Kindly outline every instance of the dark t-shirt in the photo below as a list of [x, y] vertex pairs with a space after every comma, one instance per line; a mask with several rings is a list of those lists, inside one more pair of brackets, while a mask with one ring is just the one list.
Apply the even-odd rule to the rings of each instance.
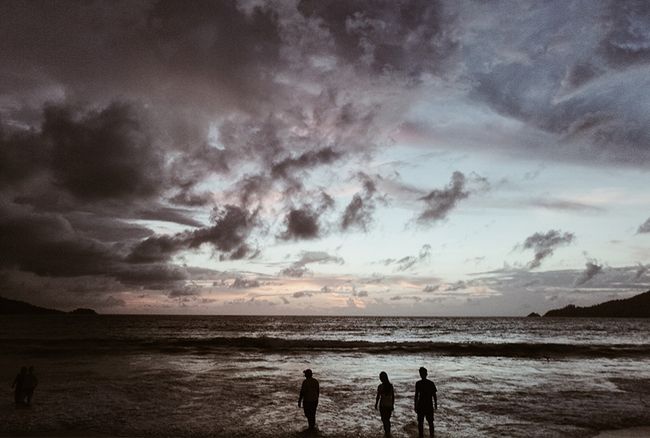
[[432, 399], [437, 390], [435, 383], [427, 379], [424, 379], [416, 382], [416, 394], [418, 394], [417, 399], [416, 408], [418, 412], [433, 412], [433, 401]]
[[301, 395], [304, 402], [318, 402], [319, 396], [319, 384], [317, 380], [311, 377], [305, 379], [302, 384], [301, 391]]

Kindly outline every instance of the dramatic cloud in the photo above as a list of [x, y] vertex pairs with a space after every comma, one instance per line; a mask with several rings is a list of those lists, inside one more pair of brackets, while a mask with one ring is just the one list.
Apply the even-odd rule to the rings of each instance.
[[257, 213], [244, 210], [236, 206], [228, 205], [223, 208], [214, 210], [212, 218], [214, 225], [187, 232], [182, 232], [171, 236], [165, 235], [147, 238], [134, 248], [128, 257], [129, 262], [140, 263], [160, 262], [167, 261], [173, 255], [182, 250], [195, 249], [206, 243], [211, 245], [214, 249], [222, 253], [221, 259], [240, 259], [250, 254], [251, 250], [246, 241], [256, 222]]
[[417, 218], [417, 223], [426, 225], [444, 219], [452, 209], [456, 206], [459, 201], [468, 197], [470, 192], [466, 190], [466, 179], [463, 173], [456, 171], [452, 175], [450, 184], [443, 189], [435, 189], [419, 199], [425, 203], [425, 209], [421, 212]]
[[[0, 233], [0, 288], [37, 296], [42, 285], [54, 285], [49, 299], [69, 305], [75, 301], [128, 311], [136, 293], [162, 305], [208, 305], [212, 299], [198, 294], [191, 284], [197, 277], [232, 294], [256, 285], [259, 275], [283, 275], [287, 284], [317, 282], [309, 269], [314, 265], [355, 260], [345, 281], [366, 286], [374, 300], [357, 300], [365, 290], [342, 296], [355, 308], [390, 295], [373, 288], [389, 274], [371, 278], [378, 258], [408, 290], [443, 293], [454, 286], [439, 278], [425, 280], [414, 272], [430, 259], [430, 245], [410, 256], [403, 224], [420, 224], [416, 240], [434, 242], [444, 258], [440, 275], [460, 276], [473, 256], [466, 241], [485, 242], [484, 233], [505, 225], [510, 231], [562, 212], [563, 227], [590, 230], [594, 213], [607, 212], [608, 229], [626, 230], [628, 217], [643, 218], [646, 199], [636, 192], [647, 185], [644, 174], [634, 173], [650, 164], [650, 80], [646, 70], [650, 59], [650, 14], [643, 3], [598, 2], [587, 7], [579, 1], [502, 3], [429, 0], [379, 1], [217, 1], [87, 2], [82, 5], [45, 1], [0, 1]], [[574, 242], [573, 234], [555, 230], [531, 235], [519, 248], [535, 252], [527, 268], [538, 268], [557, 248]], [[265, 310], [290, 299], [293, 289], [274, 295], [275, 302], [249, 296], [225, 307], [231, 311]], [[617, 257], [631, 250], [627, 260], [643, 260], [649, 253], [618, 234]], [[497, 241], [490, 249], [480, 248], [483, 266], [496, 266], [507, 249]], [[512, 209], [512, 225], [491, 216], [494, 206]], [[606, 243], [585, 235], [585, 250], [600, 254]], [[334, 254], [304, 251], [304, 245], [317, 239]], [[459, 204], [473, 209], [457, 223], [451, 220]], [[449, 175], [451, 180], [423, 187], [429, 175]], [[235, 273], [201, 272], [189, 265], [208, 265]], [[650, 233], [650, 219], [638, 227], [638, 234]], [[298, 259], [277, 259], [280, 247]], [[448, 220], [444, 235], [430, 226]], [[640, 264], [636, 280], [647, 275]]]
[[102, 111], [79, 114], [68, 108], [52, 107], [46, 109], [42, 131], [43, 138], [52, 148], [52, 169], [55, 179], [76, 197], [87, 200], [110, 199], [151, 195], [160, 190], [162, 167], [162, 160], [132, 109], [124, 104], [113, 104]]
[[573, 242], [575, 237], [574, 233], [566, 232], [563, 233], [559, 230], [549, 230], [548, 232], [544, 233], [537, 232], [527, 238], [521, 246], [522, 249], [532, 249], [534, 252], [534, 259], [529, 262], [528, 265], [529, 269], [533, 269], [539, 267], [544, 259], [552, 255], [555, 249], [563, 245], [567, 245]]
[[603, 265], [599, 265], [596, 260], [591, 260], [585, 263], [585, 269], [575, 281], [574, 286], [580, 286], [586, 283], [598, 274], [602, 273], [603, 269]]

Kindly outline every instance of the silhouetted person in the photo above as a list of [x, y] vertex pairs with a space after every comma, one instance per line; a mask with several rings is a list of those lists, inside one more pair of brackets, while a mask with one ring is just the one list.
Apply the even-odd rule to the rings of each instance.
[[434, 408], [437, 409], [437, 389], [434, 383], [426, 378], [428, 373], [426, 368], [422, 367], [418, 370], [422, 379], [416, 383], [415, 392], [414, 407], [417, 414], [419, 438], [423, 438], [423, 420], [426, 418], [429, 428], [429, 433], [432, 438], [434, 435], [434, 426], [433, 422], [434, 418]]
[[380, 413], [385, 435], [390, 435], [391, 427], [390, 419], [394, 408], [394, 386], [390, 383], [386, 372], [382, 371], [379, 375], [379, 378], [382, 383], [378, 386], [375, 407], [376, 410], [379, 404]]
[[12, 384], [12, 388], [14, 388], [14, 398], [16, 406], [20, 406], [24, 404], [24, 396], [25, 398], [24, 387], [25, 380], [27, 373], [27, 368], [23, 366], [20, 371], [15, 378]]
[[33, 395], [35, 389], [38, 384], [38, 380], [34, 372], [34, 367], [30, 366], [24, 380], [23, 384], [24, 398], [26, 405], [30, 406]]
[[305, 378], [302, 384], [298, 403], [298, 407], [301, 407], [301, 403], [304, 410], [304, 413], [308, 420], [309, 430], [313, 430], [315, 427], [315, 418], [319, 395], [319, 384], [317, 380], [312, 377], [312, 369], [307, 369], [303, 371]]

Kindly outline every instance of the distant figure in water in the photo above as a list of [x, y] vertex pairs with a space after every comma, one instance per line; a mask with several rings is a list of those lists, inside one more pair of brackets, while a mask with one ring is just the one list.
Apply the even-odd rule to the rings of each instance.
[[34, 372], [34, 367], [30, 366], [26, 375], [23, 382], [24, 398], [25, 403], [27, 406], [31, 405], [33, 394], [35, 389], [38, 384], [38, 380]]
[[379, 375], [379, 378], [382, 383], [378, 386], [375, 407], [376, 410], [379, 404], [379, 409], [385, 435], [390, 435], [391, 431], [391, 424], [390, 420], [394, 407], [394, 388], [389, 380], [386, 372], [382, 371]]
[[305, 378], [302, 384], [298, 403], [298, 407], [303, 407], [305, 416], [307, 417], [309, 430], [313, 430], [315, 427], [315, 419], [319, 396], [319, 384], [317, 380], [312, 377], [313, 374], [311, 369], [307, 369], [303, 371]]
[[14, 398], [16, 406], [20, 406], [24, 404], [25, 398], [25, 394], [24, 389], [25, 385], [25, 381], [27, 374], [27, 367], [23, 366], [20, 370], [19, 374], [17, 374], [12, 384], [12, 388], [14, 389]]
[[423, 430], [423, 420], [426, 418], [429, 428], [429, 434], [432, 438], [434, 435], [434, 426], [433, 422], [434, 418], [434, 409], [437, 410], [437, 389], [434, 383], [426, 378], [428, 373], [427, 369], [422, 366], [419, 370], [421, 380], [416, 383], [415, 392], [414, 407], [417, 414], [419, 438], [424, 437]]

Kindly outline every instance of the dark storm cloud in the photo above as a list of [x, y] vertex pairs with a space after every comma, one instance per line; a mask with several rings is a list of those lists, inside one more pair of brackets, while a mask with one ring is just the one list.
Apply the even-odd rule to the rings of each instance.
[[[345, 80], [329, 74], [314, 56], [328, 64], [356, 58], [355, 74], [378, 75], [386, 86], [394, 79], [400, 84], [417, 82], [417, 75], [440, 69], [440, 61], [451, 53], [453, 45], [440, 24], [448, 19], [437, 5], [418, 1], [399, 9], [389, 1], [374, 8], [360, 2], [353, 7], [369, 10], [366, 18], [354, 12], [323, 20], [321, 5], [310, 11], [283, 4], [256, 6], [233, 1], [207, 2], [160, 1], [148, 3], [89, 3], [81, 7], [43, 2], [33, 6], [11, 1], [0, 4], [0, 107], [0, 200], [8, 200], [2, 219], [3, 227], [26, 227], [31, 235], [20, 249], [1, 262], [46, 276], [109, 275], [127, 284], [150, 284], [154, 289], [189, 278], [187, 271], [170, 264], [173, 255], [208, 244], [223, 258], [238, 259], [259, 253], [247, 243], [258, 224], [255, 211], [270, 193], [280, 193], [287, 208], [282, 239], [310, 239], [328, 233], [322, 215], [334, 202], [328, 195], [313, 203], [310, 191], [303, 188], [306, 171], [319, 166], [327, 167], [353, 154], [365, 154], [374, 149], [384, 130], [391, 130], [395, 112], [373, 93], [371, 81], [349, 86]], [[367, 183], [361, 196], [363, 206], [351, 205], [345, 227], [369, 225], [374, 199]], [[135, 220], [164, 221], [196, 228], [165, 236], [155, 235], [145, 226], [128, 223]], [[235, 204], [209, 226], [193, 218], [216, 203]], [[216, 179], [226, 197], [208, 190]], [[355, 44], [346, 44], [346, 22]], [[13, 249], [7, 237], [1, 247]], [[51, 235], [38, 227], [57, 231]]]
[[[172, 95], [176, 100], [209, 105], [211, 100], [234, 103], [245, 94], [264, 97], [260, 90], [268, 66], [275, 65], [279, 55], [280, 39], [276, 13], [268, 8], [255, 7], [245, 10], [234, 1], [211, 2], [205, 1], [187, 2], [172, 0], [132, 4], [119, 2], [86, 4], [82, 8], [74, 4], [61, 4], [43, 1], [30, 5], [17, 1], [2, 2], [1, 16], [12, 18], [4, 20], [0, 29], [4, 64], [14, 68], [0, 68], [0, 75], [7, 77], [22, 74], [36, 84], [24, 85], [23, 96], [33, 93], [38, 86], [63, 84], [67, 88], [98, 97], [108, 90], [116, 95]], [[247, 100], [238, 100], [242, 104], [247, 104]]]
[[180, 233], [171, 236], [165, 235], [151, 237], [138, 244], [128, 256], [129, 262], [138, 263], [165, 262], [169, 260], [173, 255], [182, 250], [197, 249], [204, 244], [208, 244], [221, 253], [221, 258], [228, 259], [240, 259], [250, 254], [251, 250], [246, 241], [257, 220], [257, 212], [251, 212], [232, 205], [226, 205], [225, 207], [214, 209], [212, 220], [214, 225]]
[[637, 232], [639, 234], [646, 233], [650, 233], [650, 218], [648, 218], [645, 222], [638, 227]]
[[46, 165], [45, 161], [46, 159], [41, 149], [42, 143], [37, 133], [26, 130], [17, 130], [3, 124], [3, 121], [0, 115], [0, 188], [19, 183], [29, 178], [35, 173]]
[[305, 204], [299, 208], [291, 208], [284, 218], [285, 229], [278, 237], [283, 240], [306, 240], [315, 239], [321, 237], [323, 231], [319, 220], [323, 213], [332, 208], [334, 203], [333, 199], [326, 192], [321, 192], [321, 197], [320, 201], [317, 205]]
[[279, 237], [284, 240], [288, 240], [292, 239], [297, 240], [301, 240], [314, 239], [320, 236], [320, 227], [318, 219], [318, 214], [308, 206], [302, 208], [292, 209], [288, 212], [285, 218], [286, 229]]
[[427, 285], [423, 288], [423, 292], [425, 292], [429, 293], [438, 291], [440, 287], [440, 285]]
[[[33, 284], [46, 285], [52, 279], [67, 279], [65, 283], [58, 283], [65, 286], [69, 292], [75, 292], [80, 285], [87, 289], [103, 290], [100, 286], [108, 278], [112, 278], [126, 285], [145, 285], [150, 289], [162, 289], [188, 278], [185, 270], [171, 265], [156, 263], [144, 263], [136, 266], [125, 260], [125, 249], [129, 241], [133, 242], [147, 229], [127, 226], [120, 222], [72, 215], [70, 221], [63, 214], [51, 213], [36, 213], [25, 207], [18, 207], [10, 204], [8, 209], [6, 205], [0, 207], [0, 268], [7, 270], [12, 278], [23, 273], [37, 274]], [[38, 287], [34, 286], [34, 291], [38, 291]], [[25, 293], [34, 292], [25, 289]], [[108, 291], [118, 289], [114, 287]]]
[[445, 218], [452, 209], [462, 200], [467, 198], [470, 193], [466, 187], [466, 179], [463, 173], [455, 171], [452, 176], [449, 184], [443, 189], [435, 189], [419, 199], [424, 202], [425, 208], [417, 218], [417, 223], [425, 225], [430, 224]]
[[532, 249], [534, 252], [534, 259], [528, 263], [528, 268], [533, 269], [539, 267], [544, 259], [545, 259], [553, 254], [554, 250], [563, 245], [567, 245], [573, 242], [575, 238], [575, 234], [568, 232], [563, 233], [559, 230], [549, 230], [548, 232], [544, 233], [537, 232], [527, 238], [521, 246], [522, 249]]
[[318, 20], [319, 25], [328, 32], [334, 44], [335, 52], [344, 62], [354, 64], [359, 68], [369, 68], [377, 72], [398, 72], [417, 81], [420, 73], [438, 71], [441, 67], [441, 61], [455, 49], [455, 43], [445, 31], [442, 24], [451, 24], [453, 17], [445, 13], [440, 2], [419, 0], [403, 2], [355, 0], [351, 1], [332, 3], [313, 0], [302, 0], [298, 6], [299, 11], [307, 17]]
[[585, 269], [574, 282], [574, 286], [580, 286], [586, 283], [598, 274], [602, 273], [603, 269], [603, 265], [598, 264], [597, 260], [591, 260], [585, 263]]
[[162, 167], [162, 161], [132, 110], [127, 104], [113, 104], [99, 112], [79, 113], [68, 108], [52, 107], [46, 108], [42, 132], [45, 140], [52, 148], [52, 171], [57, 181], [76, 197], [88, 201], [152, 195], [160, 190]]

